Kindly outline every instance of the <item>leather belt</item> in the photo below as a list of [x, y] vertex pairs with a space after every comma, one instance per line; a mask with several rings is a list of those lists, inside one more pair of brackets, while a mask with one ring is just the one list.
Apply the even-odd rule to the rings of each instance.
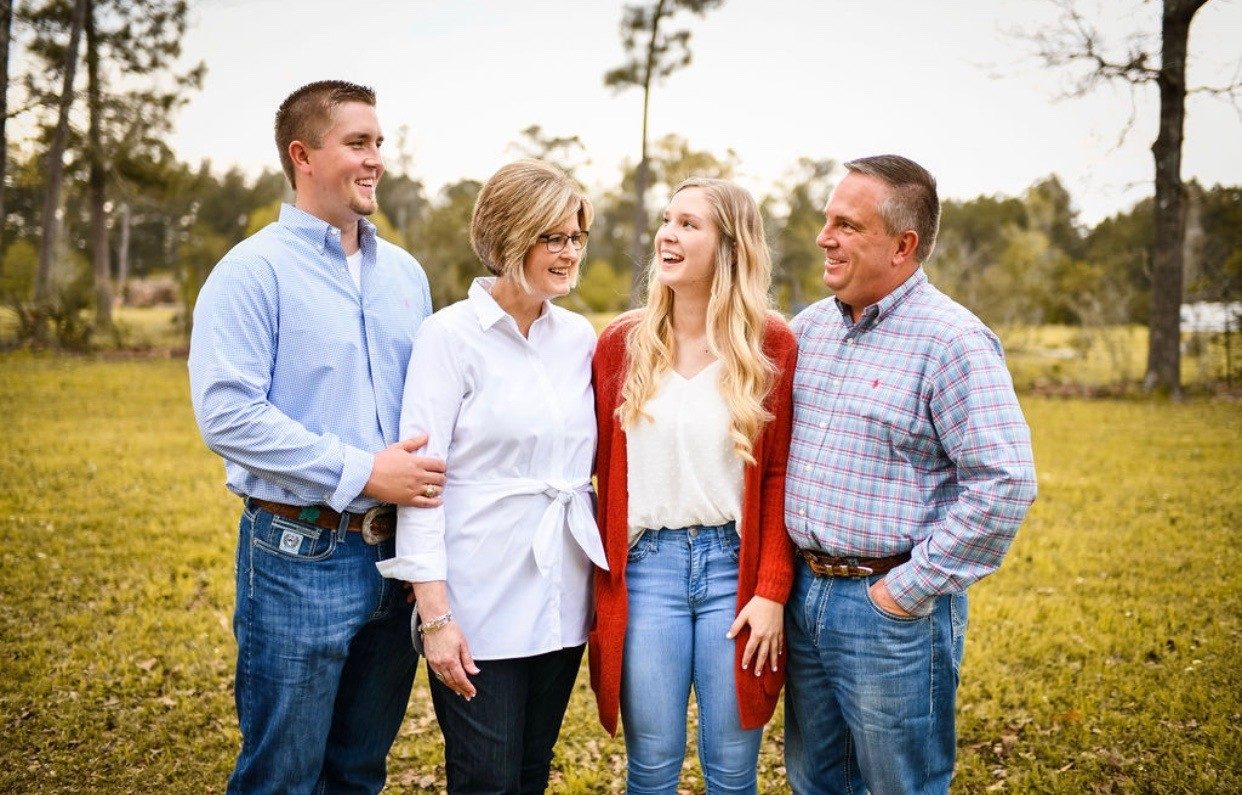
[[[361, 533], [365, 542], [372, 545], [388, 540], [396, 534], [396, 507], [387, 503], [371, 508], [362, 513], [346, 512], [348, 517], [347, 531]], [[307, 506], [295, 506], [257, 498], [249, 498], [250, 504], [282, 517], [310, 524], [333, 531], [339, 528], [342, 514], [326, 506], [321, 505]]]
[[822, 577], [859, 578], [885, 573], [910, 560], [911, 556], [909, 552], [885, 557], [867, 558], [829, 555], [819, 551], [799, 548], [798, 553], [815, 575]]

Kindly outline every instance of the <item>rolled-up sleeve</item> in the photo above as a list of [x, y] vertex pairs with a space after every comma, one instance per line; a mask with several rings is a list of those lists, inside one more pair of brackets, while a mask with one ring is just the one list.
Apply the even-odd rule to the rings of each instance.
[[[429, 439], [421, 454], [446, 460], [464, 393], [463, 381], [448, 331], [434, 315], [420, 327], [407, 372], [401, 409], [400, 438], [405, 439], [425, 433]], [[398, 513], [395, 557], [377, 564], [382, 576], [413, 582], [447, 580], [447, 563], [444, 507], [433, 508], [399, 507]]]

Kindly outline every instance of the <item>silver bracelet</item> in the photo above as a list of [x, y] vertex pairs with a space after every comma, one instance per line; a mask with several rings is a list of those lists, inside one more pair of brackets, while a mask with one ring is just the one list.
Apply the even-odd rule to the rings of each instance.
[[450, 623], [453, 619], [453, 613], [450, 611], [430, 621], [424, 622], [419, 626], [419, 632], [424, 635], [433, 633], [442, 629]]

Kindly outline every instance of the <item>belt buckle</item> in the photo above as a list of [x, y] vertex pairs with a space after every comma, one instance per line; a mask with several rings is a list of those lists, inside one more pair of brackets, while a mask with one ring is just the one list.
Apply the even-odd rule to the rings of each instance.
[[837, 564], [830, 567], [832, 571], [832, 575], [837, 577], [854, 578], [861, 578], [870, 576], [874, 573], [873, 569], [853, 563]]
[[379, 505], [368, 509], [363, 515], [361, 534], [365, 543], [369, 545], [375, 545], [392, 538], [394, 534], [392, 530], [382, 531], [373, 528], [373, 521], [377, 518], [395, 513], [395, 508], [391, 505]]
[[857, 557], [845, 557], [845, 563], [837, 564], [832, 567], [834, 576], [848, 578], [861, 578], [869, 576], [874, 573], [872, 568], [860, 565]]

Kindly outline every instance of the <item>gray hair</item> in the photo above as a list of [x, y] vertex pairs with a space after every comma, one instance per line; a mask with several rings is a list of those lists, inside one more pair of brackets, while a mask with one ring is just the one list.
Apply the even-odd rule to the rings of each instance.
[[843, 164], [848, 171], [875, 177], [889, 186], [892, 193], [877, 209], [889, 233], [896, 235], [912, 229], [919, 237], [914, 259], [921, 264], [926, 262], [933, 253], [940, 220], [940, 208], [935, 179], [925, 168], [910, 159], [897, 155], [888, 154], [859, 158]]

